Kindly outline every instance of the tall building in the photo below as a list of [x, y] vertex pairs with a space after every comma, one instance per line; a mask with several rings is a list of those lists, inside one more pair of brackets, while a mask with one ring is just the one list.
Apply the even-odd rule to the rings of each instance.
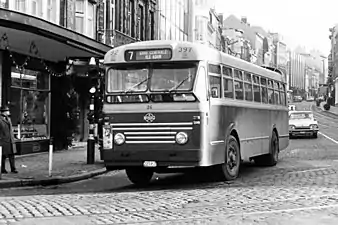
[[292, 51], [289, 51], [288, 54], [289, 54], [288, 67], [289, 73], [288, 71], [289, 76], [289, 80], [288, 85], [289, 85], [289, 89], [292, 90], [294, 95], [304, 95], [305, 87], [305, 76], [306, 62], [304, 56], [301, 55]]
[[158, 35], [158, 39], [163, 40], [168, 40], [187, 41], [188, 39], [189, 12], [188, 14], [189, 4], [190, 0], [158, 0], [158, 25], [157, 29]]

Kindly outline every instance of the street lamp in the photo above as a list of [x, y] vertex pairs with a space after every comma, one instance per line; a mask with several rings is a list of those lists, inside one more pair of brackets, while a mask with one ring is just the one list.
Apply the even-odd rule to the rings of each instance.
[[[97, 91], [95, 86], [96, 85], [91, 82], [91, 87], [89, 90], [90, 97], [89, 112], [88, 111], [87, 117], [89, 124], [89, 133], [87, 141], [87, 164], [94, 164], [95, 158], [95, 139], [94, 135], [95, 131], [95, 96]], [[97, 79], [98, 75], [100, 72], [99, 64], [98, 60], [93, 57], [92, 57], [89, 62], [89, 69], [91, 73], [94, 77], [91, 76], [90, 79]]]

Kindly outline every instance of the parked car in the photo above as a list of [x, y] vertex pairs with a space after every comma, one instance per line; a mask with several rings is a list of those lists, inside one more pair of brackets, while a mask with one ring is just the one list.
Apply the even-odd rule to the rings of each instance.
[[313, 138], [317, 138], [317, 136], [319, 129], [318, 123], [314, 117], [313, 113], [310, 111], [289, 111], [289, 136], [290, 138], [298, 136], [312, 136]]

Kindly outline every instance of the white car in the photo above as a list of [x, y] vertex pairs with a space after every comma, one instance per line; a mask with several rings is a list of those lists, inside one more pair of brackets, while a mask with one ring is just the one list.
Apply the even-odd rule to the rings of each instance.
[[297, 136], [312, 136], [313, 138], [317, 138], [317, 135], [319, 130], [318, 123], [314, 117], [313, 113], [310, 111], [290, 111], [289, 114], [289, 137], [291, 138]]

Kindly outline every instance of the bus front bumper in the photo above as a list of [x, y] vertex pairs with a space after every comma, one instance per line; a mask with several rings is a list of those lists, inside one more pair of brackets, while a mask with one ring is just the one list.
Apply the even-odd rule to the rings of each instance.
[[178, 167], [192, 167], [199, 166], [200, 158], [200, 149], [174, 151], [176, 150], [144, 150], [122, 151], [106, 150], [102, 150], [102, 158], [104, 162], [107, 169], [124, 169], [128, 167], [144, 167], [146, 162], [155, 162], [156, 166], [155, 167], [163, 168]]

